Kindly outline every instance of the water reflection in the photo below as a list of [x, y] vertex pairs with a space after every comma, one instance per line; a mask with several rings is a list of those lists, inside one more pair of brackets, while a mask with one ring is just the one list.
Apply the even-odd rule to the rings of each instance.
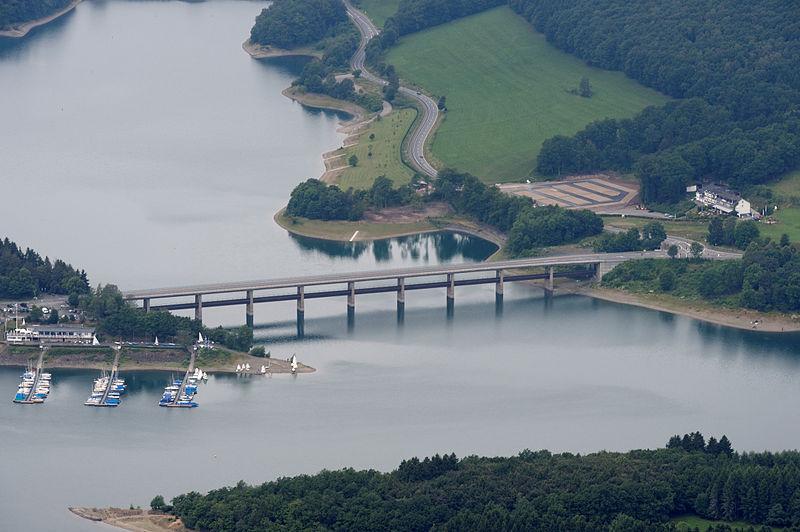
[[341, 242], [290, 234], [292, 239], [300, 250], [310, 255], [319, 254], [330, 258], [345, 259], [358, 259], [369, 254], [377, 264], [390, 263], [400, 265], [404, 263], [425, 264], [433, 264], [460, 261], [480, 261], [486, 259], [497, 250], [497, 246], [489, 241], [470, 235], [446, 231], [442, 231], [369, 241]]

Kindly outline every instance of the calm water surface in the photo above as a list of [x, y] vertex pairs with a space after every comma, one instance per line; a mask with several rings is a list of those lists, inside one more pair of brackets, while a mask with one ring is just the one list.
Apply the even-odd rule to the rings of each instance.
[[[277, 358], [294, 354], [319, 371], [308, 376], [240, 379], [215, 375], [199, 392], [200, 409], [174, 412], [156, 407], [167, 373], [126, 373], [131, 392], [117, 410], [82, 407], [96, 372], [54, 370], [53, 392], [45, 405], [27, 408], [11, 404], [20, 370], [0, 367], [0, 530], [99, 530], [103, 527], [72, 517], [67, 505], [146, 505], [156, 492], [171, 497], [182, 492], [344, 466], [392, 469], [403, 457], [453, 451], [459, 454], [511, 454], [525, 448], [581, 451], [658, 446], [675, 432], [727, 433], [738, 449], [794, 449], [800, 437], [800, 338], [730, 330], [671, 315], [577, 297], [542, 298], [537, 288], [507, 286], [504, 305], [496, 307], [492, 286], [458, 287], [454, 316], [445, 314], [443, 290], [408, 292], [404, 322], [398, 323], [391, 294], [358, 297], [355, 325], [347, 326], [344, 300], [307, 300], [304, 340], [296, 339], [293, 303], [256, 306], [257, 336]], [[342, 246], [288, 235], [270, 221], [296, 182], [322, 172], [319, 154], [340, 144], [337, 115], [308, 111], [281, 96], [301, 61], [253, 62], [239, 47], [263, 2], [215, 1], [202, 3], [87, 0], [69, 16], [21, 41], [0, 43], [0, 178], [4, 191], [2, 233], [88, 270], [94, 282], [114, 282], [128, 288], [483, 259], [494, 250], [486, 241], [445, 233]], [[243, 308], [205, 310], [207, 323], [242, 324]]]

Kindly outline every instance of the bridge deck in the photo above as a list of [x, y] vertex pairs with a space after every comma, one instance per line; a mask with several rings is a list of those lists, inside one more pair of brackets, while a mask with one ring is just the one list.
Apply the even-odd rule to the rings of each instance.
[[384, 280], [400, 278], [409, 278], [462, 273], [474, 273], [490, 271], [555, 266], [609, 263], [617, 263], [633, 259], [652, 258], [662, 258], [666, 256], [664, 251], [616, 253], [598, 253], [532, 258], [490, 262], [468, 263], [370, 271], [291, 277], [275, 279], [259, 280], [153, 289], [135, 290], [124, 292], [125, 300], [153, 299], [237, 292], [280, 289], [302, 286], [313, 286]]

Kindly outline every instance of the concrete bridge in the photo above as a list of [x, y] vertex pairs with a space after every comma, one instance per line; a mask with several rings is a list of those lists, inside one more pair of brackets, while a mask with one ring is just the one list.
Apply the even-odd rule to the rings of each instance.
[[[145, 310], [195, 310], [195, 319], [202, 320], [202, 308], [238, 305], [246, 305], [246, 322], [253, 326], [253, 304], [282, 301], [297, 301], [298, 329], [303, 319], [306, 299], [333, 297], [347, 297], [348, 316], [352, 316], [355, 308], [356, 295], [393, 292], [397, 294], [398, 316], [403, 313], [406, 291], [437, 288], [446, 288], [448, 311], [452, 310], [456, 286], [494, 284], [497, 298], [502, 299], [505, 282], [541, 279], [545, 281], [545, 290], [551, 294], [555, 277], [594, 277], [599, 280], [619, 263], [629, 260], [667, 257], [663, 250], [656, 251], [620, 253], [596, 253], [556, 256], [489, 262], [452, 264], [409, 268], [316, 275], [249, 281], [127, 291], [123, 293], [125, 300], [139, 302]], [[556, 267], [589, 266], [584, 271], [557, 271]], [[154, 300], [191, 298], [187, 301], [166, 301], [154, 305]], [[228, 295], [233, 296], [203, 300], [208, 295]], [[375, 284], [381, 281], [393, 281], [385, 284]], [[286, 289], [293, 289], [291, 293], [285, 293]]]

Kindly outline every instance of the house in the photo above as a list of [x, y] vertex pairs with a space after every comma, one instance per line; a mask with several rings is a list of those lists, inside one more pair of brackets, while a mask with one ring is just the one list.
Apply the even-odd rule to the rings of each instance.
[[93, 344], [95, 337], [95, 329], [78, 325], [57, 324], [53, 325], [30, 325], [7, 332], [6, 339], [9, 344], [29, 344], [52, 343], [83, 344]]
[[752, 217], [752, 211], [750, 202], [741, 197], [739, 193], [725, 187], [711, 184], [713, 185], [698, 186], [695, 192], [695, 200], [698, 204], [712, 208], [726, 214], [734, 214], [741, 218]]

